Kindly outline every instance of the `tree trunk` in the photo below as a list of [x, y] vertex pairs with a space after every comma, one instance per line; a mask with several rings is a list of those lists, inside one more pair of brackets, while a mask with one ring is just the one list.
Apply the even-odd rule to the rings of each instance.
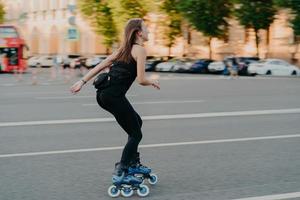
[[209, 44], [209, 59], [212, 59], [212, 46], [211, 45], [212, 41], [212, 37], [209, 37], [208, 46]]
[[171, 54], [171, 46], [169, 46], [168, 51], [168, 55], [170, 58]]
[[266, 37], [267, 35], [266, 46], [267, 44], [267, 49], [266, 58], [270, 57], [269, 56], [270, 46], [270, 37], [271, 39], [270, 35], [271, 31], [270, 30], [271, 26], [269, 26], [269, 28], [267, 29], [267, 33]]
[[292, 53], [292, 64], [295, 64], [293, 65], [297, 64], [298, 60], [296, 56], [299, 50], [300, 41], [300, 37], [299, 36], [295, 36], [295, 39], [294, 39], [296, 47], [295, 52]]
[[248, 43], [249, 39], [249, 32], [248, 28], [245, 28], [244, 42], [244, 43]]
[[106, 55], [109, 55], [110, 52], [109, 47], [106, 47]]
[[257, 52], [256, 50], [256, 56], [259, 57], [259, 41], [258, 30], [255, 29], [255, 34], [256, 48]]

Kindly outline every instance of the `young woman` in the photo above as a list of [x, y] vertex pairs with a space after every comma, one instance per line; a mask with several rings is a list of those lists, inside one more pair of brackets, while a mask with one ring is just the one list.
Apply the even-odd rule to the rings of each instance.
[[139, 84], [145, 86], [152, 86], [157, 89], [161, 89], [158, 80], [146, 78], [145, 73], [146, 50], [143, 46], [143, 43], [148, 40], [148, 31], [142, 19], [139, 18], [129, 19], [125, 28], [124, 36], [124, 40], [120, 48], [90, 71], [80, 80], [73, 85], [70, 90], [74, 94], [80, 91], [83, 85], [85, 84], [97, 74], [104, 69], [109, 68], [109, 84], [103, 89], [97, 91], [97, 102], [102, 108], [114, 115], [115, 119], [128, 135], [128, 140], [123, 150], [120, 162], [117, 162], [115, 166], [115, 171], [113, 176], [113, 180], [122, 179], [126, 179], [139, 182], [137, 177], [131, 175], [127, 172], [133, 165], [149, 171], [149, 168], [141, 165], [139, 159], [138, 146], [142, 138], [142, 130], [141, 132], [142, 122], [141, 117], [135, 111], [127, 99], [125, 95], [128, 90], [136, 78]]

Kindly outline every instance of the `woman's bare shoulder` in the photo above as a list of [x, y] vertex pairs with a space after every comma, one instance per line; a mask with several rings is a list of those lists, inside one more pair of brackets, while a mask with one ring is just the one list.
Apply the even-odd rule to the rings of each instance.
[[133, 45], [132, 49], [132, 53], [134, 57], [142, 56], [146, 56], [147, 54], [145, 47], [144, 47], [140, 45]]

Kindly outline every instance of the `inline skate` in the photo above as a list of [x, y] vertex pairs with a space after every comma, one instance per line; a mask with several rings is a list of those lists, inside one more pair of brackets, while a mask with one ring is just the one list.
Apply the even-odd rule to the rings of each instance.
[[121, 167], [120, 163], [116, 163], [116, 171], [113, 175], [112, 180], [113, 185], [111, 185], [108, 189], [108, 195], [111, 197], [116, 197], [120, 196], [120, 194], [124, 197], [129, 197], [133, 195], [136, 190], [139, 197], [144, 197], [148, 195], [150, 191], [148, 186], [142, 184], [143, 180], [142, 178], [134, 176], [135, 175], [130, 175], [127, 170]]
[[150, 172], [152, 171], [151, 168], [145, 166], [141, 164], [140, 159], [139, 153], [137, 153], [135, 158], [128, 169], [128, 174], [131, 175], [133, 175], [142, 178], [143, 181], [143, 183], [146, 178], [148, 180], [149, 184], [154, 185], [158, 182], [158, 178], [156, 174]]

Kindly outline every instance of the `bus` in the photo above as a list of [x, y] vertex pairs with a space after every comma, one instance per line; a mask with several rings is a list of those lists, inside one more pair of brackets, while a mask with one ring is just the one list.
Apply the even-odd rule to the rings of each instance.
[[17, 27], [5, 25], [0, 25], [0, 71], [3, 72], [25, 72], [27, 68], [27, 64], [25, 56], [26, 56], [26, 52], [28, 48], [24, 41], [20, 36], [16, 28]]

